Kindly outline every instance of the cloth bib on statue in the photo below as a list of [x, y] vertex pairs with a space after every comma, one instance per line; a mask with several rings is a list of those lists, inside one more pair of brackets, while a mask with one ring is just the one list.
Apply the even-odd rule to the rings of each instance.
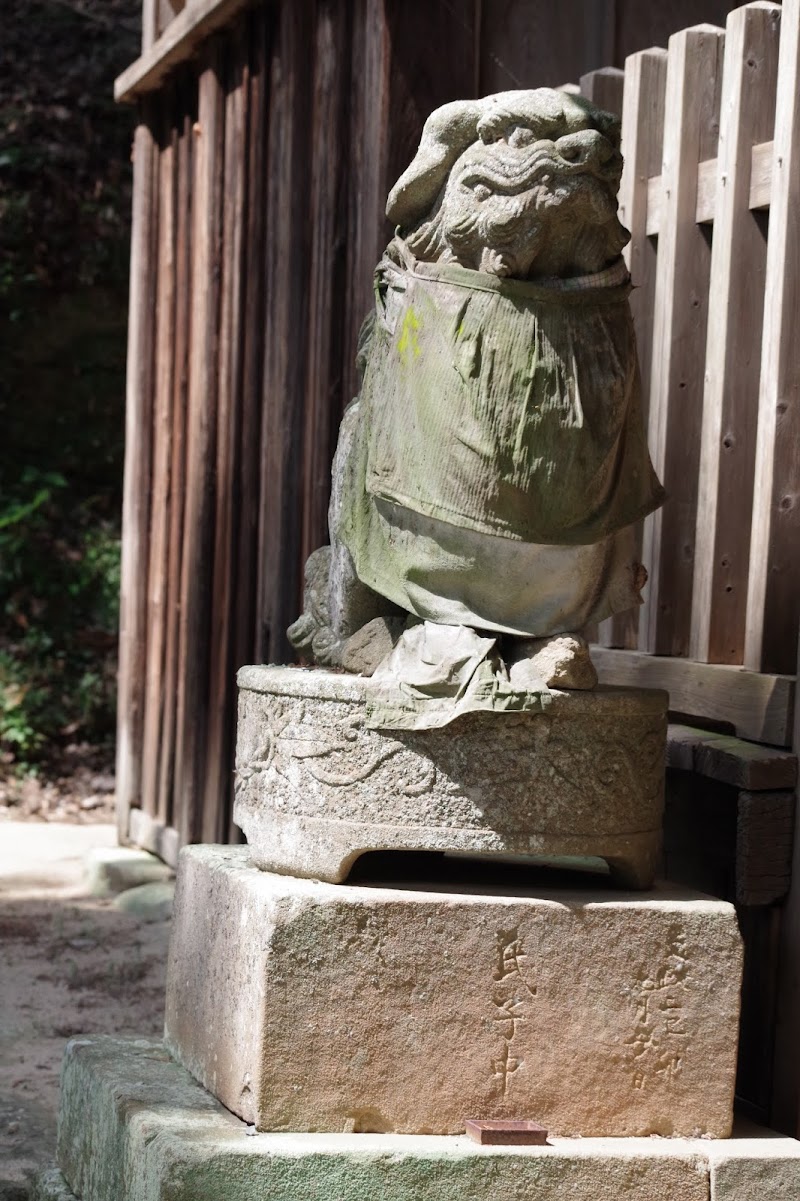
[[368, 494], [458, 527], [515, 540], [567, 546], [594, 543], [651, 512], [662, 502], [663, 492], [650, 463], [641, 416], [633, 326], [627, 301], [630, 285], [623, 261], [596, 275], [543, 284], [500, 278], [458, 266], [416, 263], [401, 240], [396, 238], [376, 272], [377, 311], [361, 394], [370, 431], [365, 483]]

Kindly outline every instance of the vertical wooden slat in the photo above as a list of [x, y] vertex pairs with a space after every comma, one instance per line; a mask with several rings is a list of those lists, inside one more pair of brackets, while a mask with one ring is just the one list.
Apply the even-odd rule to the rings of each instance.
[[245, 28], [241, 22], [230, 39], [228, 50], [231, 62], [226, 81], [224, 151], [225, 195], [223, 213], [217, 402], [216, 483], [211, 623], [208, 728], [206, 745], [201, 834], [204, 842], [224, 841], [228, 825], [227, 808], [232, 779], [232, 740], [236, 701], [233, 654], [234, 595], [237, 569], [236, 550], [238, 539], [238, 484], [242, 390], [242, 343], [243, 285], [246, 266], [243, 259], [247, 188], [246, 129]]
[[198, 86], [198, 113], [193, 151], [193, 217], [192, 240], [193, 266], [191, 302], [186, 472], [176, 735], [176, 770], [175, 797], [179, 812], [179, 832], [183, 843], [196, 841], [201, 833], [203, 769], [208, 717], [208, 677], [210, 618], [210, 580], [212, 575], [215, 478], [216, 419], [221, 223], [224, 185], [222, 145], [224, 126], [224, 100], [220, 78], [221, 56], [220, 43], [213, 41], [204, 48]]
[[133, 145], [134, 169], [127, 362], [126, 377], [125, 455], [123, 496], [116, 772], [117, 817], [120, 840], [127, 840], [130, 809], [140, 801], [144, 707], [144, 667], [146, 651], [147, 595], [147, 539], [150, 505], [152, 400], [154, 347], [155, 243], [157, 232], [157, 150], [153, 132], [154, 106], [146, 101], [142, 107]]
[[[266, 218], [264, 191], [266, 147], [268, 123], [270, 46], [274, 16], [271, 10], [261, 7], [249, 13], [249, 58], [243, 80], [248, 88], [246, 145], [247, 167], [246, 229], [243, 253], [246, 265], [244, 282], [245, 292], [240, 334], [242, 341], [242, 413], [239, 431], [239, 465], [237, 498], [238, 536], [236, 559], [237, 584], [233, 596], [234, 614], [233, 664], [236, 668], [257, 658], [257, 622], [259, 479], [261, 433], [262, 385], [264, 365], [264, 245]], [[232, 843], [241, 839], [241, 832], [229, 821], [227, 840]]]
[[[634, 287], [630, 301], [636, 333], [641, 377], [644, 415], [648, 419], [652, 353], [653, 306], [655, 291], [657, 252], [655, 242], [646, 235], [648, 191], [648, 180], [660, 172], [663, 149], [664, 111], [667, 65], [667, 52], [660, 48], [652, 48], [630, 56], [625, 63], [622, 121], [622, 147], [624, 166], [619, 195], [619, 215], [622, 222], [631, 233], [631, 240], [624, 253]], [[638, 639], [639, 608], [616, 615], [599, 625], [598, 641], [603, 645], [634, 649]], [[637, 550], [641, 556], [642, 529], [637, 530]]]
[[142, 51], [145, 52], [153, 45], [158, 35], [158, 0], [143, 0], [142, 7]]
[[192, 77], [185, 70], [177, 81], [176, 148], [175, 284], [174, 356], [169, 505], [169, 540], [165, 605], [166, 621], [163, 686], [163, 718], [159, 764], [157, 810], [158, 820], [168, 827], [174, 825], [173, 787], [175, 752], [176, 694], [181, 613], [180, 600], [186, 447], [186, 419], [191, 278], [191, 159], [196, 91]]
[[800, 311], [800, 93], [800, 7], [797, 0], [786, 0], [783, 6], [782, 27], [772, 165], [772, 190], [769, 222], [755, 476], [746, 623], [745, 665], [760, 671], [793, 671], [791, 658], [800, 605], [800, 356], [798, 352], [797, 316]]
[[172, 451], [175, 302], [176, 160], [176, 150], [173, 139], [175, 100], [174, 87], [169, 87], [161, 96], [161, 143], [158, 168], [159, 214], [156, 267], [157, 283], [155, 314], [155, 380], [152, 429], [153, 433], [152, 483], [147, 580], [147, 634], [145, 698], [142, 768], [141, 806], [151, 816], [158, 816], [158, 768], [165, 696], [164, 677], [166, 630], [166, 594], [168, 574], [169, 507], [171, 488], [170, 470]]
[[305, 412], [303, 524], [301, 554], [303, 562], [315, 548], [328, 542], [327, 512], [330, 488], [330, 474], [339, 414], [343, 408], [342, 385], [343, 356], [347, 353], [344, 344], [344, 304], [346, 272], [347, 168], [348, 144], [346, 116], [350, 91], [349, 48], [350, 43], [349, 0], [320, 0], [317, 6], [314, 87], [311, 142], [311, 192], [310, 219], [312, 240], [309, 291], [309, 312]]
[[262, 656], [267, 662], [286, 662], [292, 655], [285, 631], [300, 611], [302, 568], [300, 557], [302, 478], [302, 412], [306, 359], [304, 343], [308, 308], [308, 232], [310, 81], [310, 0], [295, 4], [281, 6], [278, 15], [279, 27], [272, 54], [267, 177], [267, 286], [260, 542], [259, 610], [262, 622]]
[[386, 156], [386, 129], [389, 100], [386, 74], [389, 61], [382, 0], [355, 0], [351, 40], [352, 76], [348, 165], [350, 174], [347, 231], [347, 280], [345, 294], [345, 336], [346, 353], [343, 371], [343, 404], [347, 404], [357, 393], [355, 361], [358, 332], [372, 305], [372, 281], [374, 269], [385, 246]]
[[[601, 109], [621, 117], [623, 104], [624, 71], [613, 67], [607, 67], [594, 70], [581, 76], [579, 82], [579, 89], [582, 96]], [[604, 644], [608, 644], [607, 640], [611, 629], [611, 619], [598, 624], [592, 624], [582, 631], [585, 637], [591, 642], [599, 641]]]
[[344, 399], [349, 402], [356, 390], [354, 359], [358, 330], [374, 303], [371, 286], [374, 269], [393, 231], [384, 214], [388, 191], [414, 157], [425, 120], [434, 109], [448, 101], [478, 95], [478, 54], [479, 6], [472, 0], [429, 0], [419, 8], [419, 21], [410, 18], [408, 6], [381, 0], [355, 0], [352, 39], [352, 91], [349, 162], [350, 200], [348, 227], [348, 277], [345, 328], [349, 352], [345, 368]]
[[772, 139], [780, 28], [780, 6], [759, 1], [733, 11], [727, 25], [717, 164], [695, 554], [690, 655], [701, 662], [743, 663], [751, 509], [752, 505], [761, 332], [763, 315], [766, 244], [759, 222], [749, 208], [752, 145]]
[[623, 70], [615, 67], [602, 67], [581, 76], [579, 82], [581, 94], [593, 104], [601, 109], [621, 116], [623, 109], [623, 97], [625, 74]]
[[653, 463], [669, 495], [665, 505], [645, 521], [642, 558], [651, 574], [639, 623], [639, 649], [654, 653], [683, 656], [688, 652], [706, 325], [710, 255], [707, 235], [695, 222], [698, 163], [714, 157], [716, 149], [724, 31], [708, 26], [698, 26], [675, 34], [669, 41], [666, 89], [662, 181], [663, 197], [656, 277], [653, 344], [648, 427]]

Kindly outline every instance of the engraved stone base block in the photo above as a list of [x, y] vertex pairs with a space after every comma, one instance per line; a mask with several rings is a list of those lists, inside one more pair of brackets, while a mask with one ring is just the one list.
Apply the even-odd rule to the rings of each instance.
[[248, 849], [196, 846], [181, 854], [167, 986], [166, 1042], [173, 1055], [228, 1108], [263, 1131], [453, 1133], [463, 1131], [465, 1117], [532, 1119], [558, 1135], [728, 1136], [731, 1124], [742, 951], [733, 907], [683, 890], [642, 893], [551, 891], [533, 896], [338, 886], [266, 873], [248, 864]]
[[267, 870], [335, 882], [343, 881], [357, 856], [370, 850], [426, 850], [508, 855], [601, 857], [607, 861], [621, 886], [650, 888], [658, 861], [663, 803], [667, 694], [660, 691], [616, 688], [554, 693], [545, 712], [533, 714], [469, 713], [442, 729], [380, 732], [365, 727], [368, 680], [317, 669], [247, 667], [240, 670], [235, 820], [247, 836], [255, 863]]

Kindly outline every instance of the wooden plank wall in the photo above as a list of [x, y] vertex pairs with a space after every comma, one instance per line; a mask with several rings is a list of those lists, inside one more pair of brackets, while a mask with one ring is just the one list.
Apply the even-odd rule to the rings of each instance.
[[454, 29], [446, 0], [424, 5], [432, 40], [421, 53], [415, 27], [393, 6], [374, 0], [301, 0], [252, 7], [205, 41], [194, 60], [179, 67], [142, 103], [136, 136], [119, 701], [118, 801], [121, 835], [158, 850], [172, 858], [181, 842], [236, 840], [230, 817], [236, 668], [246, 662], [291, 660], [285, 629], [300, 612], [303, 563], [310, 551], [326, 541], [330, 466], [342, 410], [355, 392], [354, 353], [358, 329], [371, 303], [371, 272], [391, 231], [382, 212], [388, 188], [412, 155], [426, 114], [447, 99], [474, 94], [476, 29], [471, 5]]

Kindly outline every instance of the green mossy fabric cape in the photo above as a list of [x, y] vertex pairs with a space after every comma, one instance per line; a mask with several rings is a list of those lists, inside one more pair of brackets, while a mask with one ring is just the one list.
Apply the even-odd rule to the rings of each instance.
[[630, 286], [622, 261], [598, 275], [543, 284], [500, 278], [458, 266], [417, 263], [398, 237], [376, 270], [376, 313], [361, 394], [368, 431], [366, 486], [369, 494], [459, 527], [526, 542], [570, 546], [596, 542], [653, 511], [664, 498], [651, 464], [643, 428], [634, 335], [628, 300]]

